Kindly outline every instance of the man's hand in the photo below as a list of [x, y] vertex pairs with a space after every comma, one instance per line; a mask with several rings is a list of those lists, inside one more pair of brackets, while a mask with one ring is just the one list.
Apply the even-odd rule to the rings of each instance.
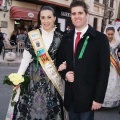
[[91, 110], [97, 110], [101, 108], [102, 104], [97, 102], [93, 101]]
[[70, 72], [67, 72], [65, 77], [68, 82], [74, 82], [74, 72], [72, 71], [68, 71]]

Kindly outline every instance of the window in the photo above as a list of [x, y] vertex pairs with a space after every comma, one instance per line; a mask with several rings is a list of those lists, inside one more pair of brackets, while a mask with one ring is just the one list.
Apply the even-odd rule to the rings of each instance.
[[97, 23], [98, 19], [96, 18], [94, 18], [93, 24], [93, 28], [97, 30]]
[[110, 7], [114, 8], [113, 7], [114, 3], [114, 0], [110, 0]]
[[107, 3], [106, 2], [106, 0], [103, 0], [103, 4]]

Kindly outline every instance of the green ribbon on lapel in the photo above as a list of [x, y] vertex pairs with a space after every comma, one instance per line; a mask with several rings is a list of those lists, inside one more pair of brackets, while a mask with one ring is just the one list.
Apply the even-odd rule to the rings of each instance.
[[87, 36], [85, 40], [81, 50], [79, 55], [78, 59], [81, 59], [83, 56], [85, 50], [88, 43], [89, 36]]

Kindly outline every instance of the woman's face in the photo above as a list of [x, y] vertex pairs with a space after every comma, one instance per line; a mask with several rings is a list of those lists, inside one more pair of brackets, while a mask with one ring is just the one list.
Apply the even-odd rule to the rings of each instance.
[[118, 33], [120, 37], [120, 28], [118, 32]]
[[107, 37], [110, 43], [113, 39], [114, 37], [114, 31], [112, 30], [107, 30], [106, 33]]
[[40, 18], [41, 24], [44, 30], [48, 32], [49, 32], [53, 29], [55, 20], [56, 20], [56, 17], [54, 17], [53, 12], [50, 10], [42, 10], [40, 14]]

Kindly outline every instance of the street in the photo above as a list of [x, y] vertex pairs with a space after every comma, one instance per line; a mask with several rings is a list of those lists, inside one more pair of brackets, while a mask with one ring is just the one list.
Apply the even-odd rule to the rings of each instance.
[[8, 85], [3, 85], [3, 76], [8, 75], [11, 73], [13, 73], [17, 71], [18, 67], [6, 67], [0, 66], [0, 120], [5, 120], [6, 112], [7, 112], [8, 106], [10, 100], [10, 96], [12, 91], [12, 87]]
[[[12, 87], [7, 85], [3, 85], [2, 80], [3, 82], [3, 76], [8, 75], [11, 73], [13, 73], [17, 71], [18, 67], [6, 67], [0, 66], [0, 120], [5, 120], [5, 117], [7, 110], [10, 98], [11, 90], [12, 92]], [[120, 107], [116, 108], [106, 109], [105, 108], [95, 112], [95, 120], [120, 120], [120, 116], [119, 111], [120, 111]]]

